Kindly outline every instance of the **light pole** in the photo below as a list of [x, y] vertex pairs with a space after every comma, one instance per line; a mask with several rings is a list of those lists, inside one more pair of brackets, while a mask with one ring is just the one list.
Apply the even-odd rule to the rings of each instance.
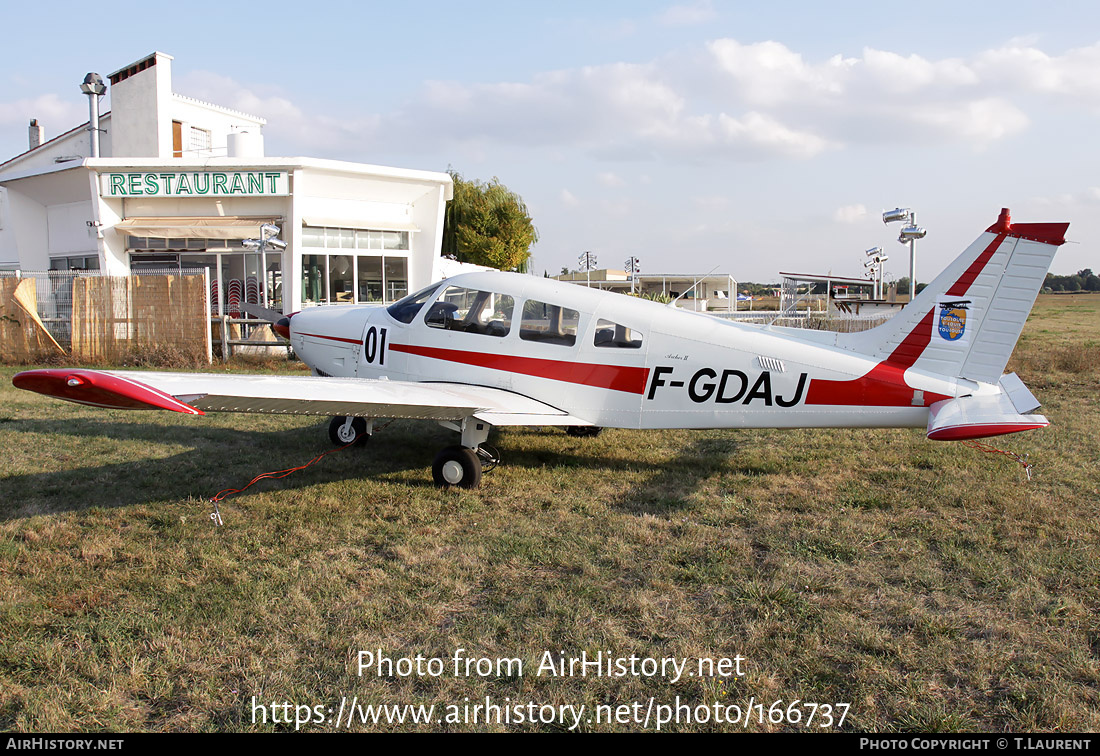
[[583, 251], [578, 258], [578, 262], [581, 269], [586, 271], [586, 286], [590, 287], [590, 272], [597, 266], [597, 257], [590, 251]]
[[634, 256], [631, 256], [625, 261], [624, 265], [626, 270], [631, 276], [631, 293], [635, 294], [635, 275], [640, 272], [640, 259]]
[[269, 247], [280, 251], [285, 250], [287, 246], [286, 242], [277, 238], [281, 230], [277, 226], [270, 224], [263, 224], [260, 228], [261, 233], [259, 239], [246, 239], [241, 242], [246, 249], [258, 251], [260, 261], [259, 269], [263, 304], [265, 308], [269, 306], [269, 292], [267, 284], [266, 267], [266, 252]]
[[882, 247], [874, 247], [865, 251], [865, 253], [870, 259], [864, 262], [864, 267], [870, 268], [873, 282], [873, 297], [876, 301], [882, 298], [883, 264], [890, 258], [883, 254]]
[[915, 225], [915, 213], [909, 208], [897, 208], [893, 210], [884, 212], [882, 216], [884, 224], [895, 222], [904, 222], [908, 225], [903, 226], [899, 234], [898, 242], [903, 244], [908, 243], [910, 248], [909, 302], [916, 296], [916, 284], [915, 241], [924, 237], [927, 233], [925, 229]]
[[99, 137], [100, 130], [99, 125], [99, 99], [106, 91], [106, 86], [101, 76], [97, 73], [89, 72], [80, 86], [81, 91], [89, 97], [89, 119], [90, 157], [98, 159], [100, 150]]
[[865, 251], [865, 255], [870, 259], [864, 262], [864, 267], [871, 269], [874, 283], [873, 288], [873, 298], [877, 300], [882, 298], [881, 297], [882, 264], [889, 258], [882, 254], [883, 248], [876, 246]]

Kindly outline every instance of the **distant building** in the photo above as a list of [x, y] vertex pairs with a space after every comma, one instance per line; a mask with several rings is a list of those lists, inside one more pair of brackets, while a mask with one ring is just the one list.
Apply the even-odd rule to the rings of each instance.
[[891, 284], [887, 300], [873, 299], [875, 283], [868, 279], [827, 274], [809, 274], [780, 272], [783, 287], [779, 290], [781, 312], [791, 314], [800, 309], [817, 309], [830, 315], [851, 316], [888, 316], [894, 314], [904, 306], [904, 302], [897, 302], [896, 285]]
[[665, 295], [676, 301], [678, 307], [701, 312], [714, 311], [729, 312], [737, 310], [737, 282], [730, 274], [630, 274], [626, 271], [611, 269], [600, 269], [586, 272], [572, 272], [555, 276], [554, 279], [621, 293], [633, 293], [644, 296]]
[[[454, 194], [448, 174], [302, 157], [265, 157], [263, 143], [264, 119], [172, 92], [170, 56], [156, 52], [109, 75], [112, 111], [99, 118], [100, 133], [92, 134], [87, 122], [46, 141], [39, 121], [31, 120], [28, 150], [0, 164], [0, 267], [34, 270], [98, 269], [117, 275], [150, 268], [207, 268], [214, 310], [223, 312], [231, 298], [262, 303], [290, 312], [312, 304], [336, 302], [389, 302], [442, 277], [440, 254], [445, 204]], [[258, 238], [265, 222], [277, 226], [287, 249], [268, 252], [264, 260], [241, 244], [243, 239]], [[97, 139], [100, 157], [92, 158], [92, 139]]]

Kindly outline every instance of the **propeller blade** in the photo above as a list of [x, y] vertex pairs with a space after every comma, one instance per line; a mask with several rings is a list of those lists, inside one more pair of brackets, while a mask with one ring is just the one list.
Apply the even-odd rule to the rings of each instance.
[[284, 317], [282, 313], [259, 306], [255, 304], [241, 303], [239, 306], [241, 310], [256, 318], [267, 321], [272, 323], [276, 323]]

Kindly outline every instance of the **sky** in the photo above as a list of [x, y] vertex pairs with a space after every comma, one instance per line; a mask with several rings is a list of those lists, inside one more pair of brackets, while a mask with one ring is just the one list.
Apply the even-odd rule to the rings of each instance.
[[86, 71], [108, 74], [157, 50], [173, 56], [173, 91], [265, 117], [265, 149], [269, 156], [309, 156], [428, 170], [454, 169], [469, 179], [498, 179], [524, 198], [540, 235], [533, 251], [533, 272], [576, 268], [580, 252], [593, 251], [600, 267], [621, 268], [629, 256], [640, 258], [642, 273], [730, 273], [739, 281], [776, 282], [780, 271], [862, 276], [865, 248], [884, 247], [887, 279], [908, 276], [908, 249], [896, 242], [898, 226], [882, 224], [882, 210], [910, 206], [928, 234], [917, 246], [918, 281], [929, 281], [1008, 206], [1017, 222], [1070, 221], [1068, 240], [1051, 267], [1059, 275], [1100, 266], [1097, 241], [1100, 230], [1100, 2], [1074, 2], [724, 2], [720, 0], [559, 2], [293, 2], [86, 3], [54, 2], [46, 6], [0, 0], [0, 21], [10, 32], [0, 52], [0, 161], [26, 150], [28, 120], [38, 118], [48, 139], [87, 120], [87, 101], [78, 88]]

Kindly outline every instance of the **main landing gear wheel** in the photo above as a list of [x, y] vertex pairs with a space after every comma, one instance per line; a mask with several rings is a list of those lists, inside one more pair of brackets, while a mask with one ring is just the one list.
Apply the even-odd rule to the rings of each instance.
[[444, 449], [437, 454], [432, 466], [433, 478], [436, 485], [443, 488], [455, 487], [468, 488], [475, 488], [480, 484], [482, 473], [482, 464], [474, 450], [461, 446], [452, 446]]
[[565, 429], [566, 434], [573, 437], [595, 437], [599, 435], [602, 430], [602, 427], [590, 426], [567, 426]]
[[343, 446], [353, 443], [364, 443], [369, 437], [366, 418], [354, 417], [349, 425], [346, 416], [336, 416], [330, 421], [329, 430], [329, 436], [334, 445]]

